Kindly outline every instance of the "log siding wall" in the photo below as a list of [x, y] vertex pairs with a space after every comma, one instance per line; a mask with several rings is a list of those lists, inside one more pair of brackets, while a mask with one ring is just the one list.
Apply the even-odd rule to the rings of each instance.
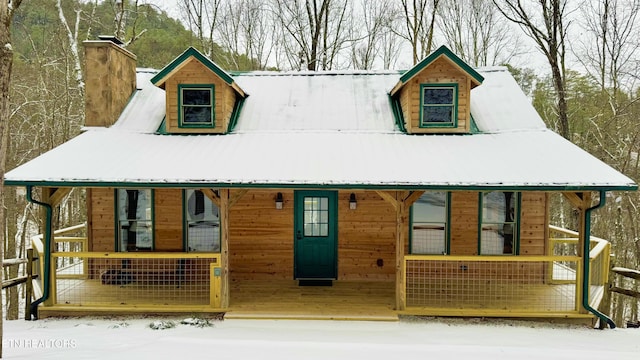
[[[441, 56], [428, 67], [424, 69], [407, 83], [400, 92], [400, 103], [405, 121], [405, 127], [409, 133], [468, 133], [470, 130], [470, 94], [471, 80], [468, 75], [463, 72]], [[437, 84], [439, 83], [447, 84], [454, 83], [458, 84], [458, 96], [457, 100], [458, 118], [457, 128], [439, 128], [435, 127], [425, 128], [420, 128], [420, 114], [421, 110], [420, 95], [420, 84]]]
[[[191, 59], [168, 79], [165, 84], [166, 98], [166, 131], [170, 133], [225, 133], [228, 127], [235, 103], [236, 99], [234, 90], [214, 73], [197, 60]], [[214, 85], [215, 89], [214, 99], [214, 128], [180, 128], [178, 122], [178, 84], [199, 84]]]
[[[229, 263], [232, 281], [279, 279], [293, 279], [294, 243], [294, 190], [260, 189], [248, 191], [232, 206], [230, 212], [230, 226]], [[395, 209], [373, 191], [338, 191], [338, 280], [379, 280], [392, 281], [395, 276]], [[154, 194], [154, 238], [156, 251], [181, 251], [183, 247], [183, 216], [182, 189], [155, 189]], [[451, 256], [477, 255], [478, 243], [478, 192], [455, 191], [451, 196]], [[547, 209], [548, 195], [543, 192], [527, 192], [522, 194], [520, 233], [520, 255], [544, 255], [548, 224]], [[115, 251], [114, 188], [95, 188], [88, 192], [88, 199], [92, 213], [87, 217], [90, 224], [90, 250], [95, 251]], [[284, 205], [282, 210], [275, 209], [275, 198], [278, 191], [284, 196]], [[352, 192], [357, 196], [357, 209], [349, 210], [349, 197]], [[240, 190], [232, 190], [230, 196], [234, 197]], [[409, 222], [407, 218], [406, 231], [408, 236]], [[404, 253], [409, 253], [407, 241]]]

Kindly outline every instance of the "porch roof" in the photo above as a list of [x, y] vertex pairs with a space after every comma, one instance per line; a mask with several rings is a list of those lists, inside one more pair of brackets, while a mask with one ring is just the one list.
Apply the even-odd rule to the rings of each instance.
[[633, 181], [548, 129], [505, 68], [486, 68], [477, 70], [486, 80], [471, 92], [471, 112], [479, 133], [467, 135], [407, 135], [396, 126], [388, 93], [402, 73], [394, 72], [248, 73], [233, 75], [239, 85], [251, 94], [245, 101], [235, 129], [227, 135], [163, 135], [156, 133], [164, 118], [164, 91], [153, 86], [149, 80], [157, 72], [141, 69], [138, 75], [139, 90], [135, 93], [116, 124], [109, 128], [91, 128], [68, 142], [5, 174], [6, 185], [180, 187], [285, 187], [289, 188], [322, 187], [335, 188], [490, 189], [494, 188], [568, 190], [628, 190], [638, 188]]

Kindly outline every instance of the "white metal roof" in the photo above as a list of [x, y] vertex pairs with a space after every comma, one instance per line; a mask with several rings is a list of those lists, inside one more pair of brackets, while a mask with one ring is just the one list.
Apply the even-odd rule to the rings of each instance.
[[297, 73], [281, 74], [253, 73], [236, 76], [237, 83], [249, 93], [233, 133], [225, 135], [160, 135], [155, 133], [164, 117], [164, 92], [149, 85], [150, 71], [139, 72], [139, 88], [117, 123], [109, 129], [90, 129], [79, 136], [6, 174], [6, 183], [16, 185], [62, 185], [72, 183], [81, 186], [275, 186], [299, 187], [303, 186], [401, 188], [487, 188], [496, 187], [554, 189], [626, 189], [636, 187], [633, 181], [546, 128], [530, 103], [504, 68], [479, 69], [486, 82], [472, 91], [471, 111], [480, 133], [471, 135], [406, 135], [396, 127], [387, 93], [400, 77], [398, 72]]

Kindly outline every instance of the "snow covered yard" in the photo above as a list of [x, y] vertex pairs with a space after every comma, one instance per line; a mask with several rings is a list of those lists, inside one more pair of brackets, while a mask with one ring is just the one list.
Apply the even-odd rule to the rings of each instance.
[[[300, 321], [276, 320], [238, 320], [212, 321], [212, 327], [181, 324], [182, 318], [84, 318], [44, 319], [32, 322], [22, 321], [4, 321], [4, 354], [6, 359], [179, 359], [185, 356], [221, 359], [415, 359], [423, 358], [491, 360], [504, 358], [525, 359], [637, 359], [640, 354], [640, 329], [595, 330], [583, 327], [502, 320], [441, 320], [437, 319], [405, 320], [398, 322]], [[175, 327], [162, 330], [151, 329], [149, 325], [159, 321], [175, 323]]]

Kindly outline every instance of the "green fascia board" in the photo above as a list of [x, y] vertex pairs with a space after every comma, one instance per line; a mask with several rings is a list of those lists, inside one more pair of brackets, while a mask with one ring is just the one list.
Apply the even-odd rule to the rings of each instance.
[[229, 85], [233, 84], [234, 81], [230, 74], [222, 69], [203, 54], [193, 47], [190, 47], [186, 50], [154, 76], [151, 80], [152, 83], [157, 86], [161, 84], [162, 80], [178, 66], [191, 57], [195, 58], [218, 76]]
[[227, 133], [231, 133], [234, 129], [237, 124], [240, 113], [244, 104], [245, 98], [243, 97], [239, 97], [236, 101], [232, 112], [231, 119], [228, 125], [227, 132]]
[[406, 128], [404, 124], [404, 118], [398, 98], [393, 96], [389, 95], [389, 99], [393, 114], [396, 125], [401, 132], [407, 134], [407, 132]]
[[601, 186], [593, 185], [586, 186], [564, 185], [511, 185], [507, 186], [495, 185], [417, 185], [395, 184], [337, 184], [305, 183], [301, 184], [291, 183], [238, 183], [208, 182], [194, 183], [158, 182], [119, 182], [109, 181], [105, 182], [80, 180], [76, 181], [35, 181], [5, 180], [4, 185], [10, 186], [70, 187], [93, 187], [97, 188], [106, 187], [155, 188], [241, 188], [272, 189], [276, 188], [287, 189], [351, 189], [374, 190], [433, 190], [456, 191], [582, 191], [634, 191], [638, 189], [638, 184]]
[[484, 80], [484, 77], [477, 72], [445, 46], [443, 45], [429, 55], [413, 67], [407, 71], [400, 77], [400, 80], [403, 84], [407, 82], [426, 67], [436, 60], [439, 56], [444, 55], [457, 65], [476, 81], [481, 84]]

